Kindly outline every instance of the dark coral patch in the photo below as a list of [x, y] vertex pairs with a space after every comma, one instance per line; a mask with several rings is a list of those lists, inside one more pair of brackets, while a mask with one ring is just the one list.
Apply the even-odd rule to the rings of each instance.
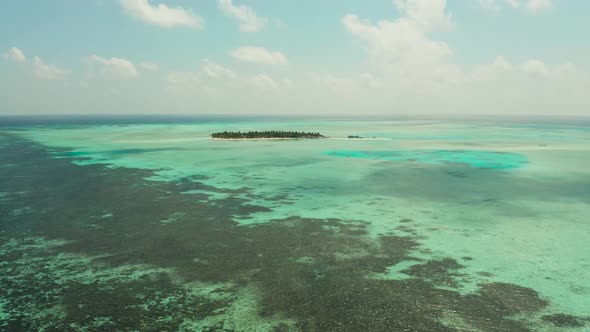
[[558, 327], [584, 327], [586, 324], [582, 318], [571, 315], [560, 313], [556, 314], [544, 315], [541, 319], [546, 322], [548, 322]]
[[444, 258], [446, 259], [435, 260], [431, 260], [421, 264], [413, 265], [409, 268], [402, 271], [402, 272], [412, 276], [421, 278], [430, 282], [437, 286], [458, 287], [458, 283], [457, 278], [465, 275], [458, 271], [464, 267], [455, 260], [450, 258]]
[[[487, 331], [530, 331], [526, 323], [511, 319], [515, 314], [535, 314], [548, 305], [534, 290], [510, 284], [494, 283], [482, 285], [478, 293], [463, 295], [451, 288], [459, 286], [464, 276], [461, 263], [449, 258], [423, 261], [403, 271], [413, 278], [401, 280], [380, 280], [370, 277], [404, 261], [411, 260], [415, 251], [428, 252], [409, 228], [403, 228], [403, 236], [393, 234], [381, 235], [376, 239], [369, 237], [368, 222], [333, 219], [315, 219], [295, 217], [276, 220], [250, 227], [241, 227], [233, 218], [269, 210], [249, 203], [250, 189], [225, 190], [205, 185], [192, 177], [173, 183], [146, 181], [154, 172], [135, 169], [112, 169], [99, 165], [75, 166], [65, 159], [55, 159], [41, 146], [12, 137], [0, 135], [0, 139], [11, 143], [0, 146], [0, 164], [15, 164], [20, 166], [4, 169], [0, 183], [4, 191], [27, 193], [0, 206], [1, 240], [31, 236], [68, 240], [58, 251], [98, 257], [100, 263], [114, 268], [134, 264], [145, 264], [174, 271], [183, 282], [230, 283], [236, 287], [225, 291], [232, 294], [219, 300], [192, 295], [166, 277], [130, 281], [114, 280], [109, 284], [71, 282], [65, 290], [58, 287], [52, 279], [33, 275], [17, 284], [8, 272], [23, 269], [18, 263], [23, 254], [7, 253], [0, 268], [0, 297], [22, 314], [10, 316], [10, 331], [39, 330], [40, 319], [26, 314], [31, 302], [43, 311], [57, 304], [65, 306], [65, 315], [47, 330], [66, 330], [72, 324], [88, 328], [93, 315], [109, 316], [104, 329], [122, 331], [149, 330], [150, 326], [162, 330], [177, 330], [184, 317], [208, 318], [226, 311], [243, 286], [255, 288], [260, 294], [258, 314], [262, 317], [284, 317], [295, 320], [297, 329], [303, 331], [452, 331], [457, 329], [442, 323], [447, 313], [452, 312], [472, 328]], [[190, 189], [228, 194], [214, 201], [195, 201], [195, 196], [182, 194]], [[10, 210], [32, 207], [28, 214], [10, 215]], [[276, 331], [289, 329], [288, 324], [277, 324]], [[211, 326], [211, 330], [227, 329], [222, 325]], [[109, 215], [107, 219], [97, 221], [97, 216]], [[285, 200], [289, 197], [282, 195], [276, 199]]]

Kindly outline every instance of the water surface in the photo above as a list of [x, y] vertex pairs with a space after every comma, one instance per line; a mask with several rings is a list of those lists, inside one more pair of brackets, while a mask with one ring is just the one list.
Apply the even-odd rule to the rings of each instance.
[[[0, 135], [1, 200], [0, 327], [5, 330], [214, 331], [385, 331], [409, 329], [413, 331], [583, 331], [590, 326], [590, 242], [590, 132], [583, 127], [405, 121], [319, 121], [224, 119], [189, 123], [29, 125], [3, 129]], [[209, 141], [210, 132], [265, 129], [317, 131], [334, 139], [271, 141]], [[342, 139], [349, 135], [358, 135], [369, 139]]]

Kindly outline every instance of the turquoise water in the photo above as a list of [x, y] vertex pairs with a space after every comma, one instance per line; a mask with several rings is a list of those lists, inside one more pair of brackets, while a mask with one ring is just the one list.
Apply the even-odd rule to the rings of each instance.
[[350, 158], [360, 158], [393, 161], [402, 161], [431, 164], [444, 164], [449, 163], [462, 164], [477, 168], [498, 169], [506, 169], [520, 167], [527, 162], [525, 157], [514, 153], [479, 151], [449, 150], [412, 150], [410, 151], [329, 151], [324, 154], [331, 156]]
[[[536, 126], [418, 121], [273, 121], [260, 122], [237, 121], [169, 124], [64, 126], [57, 128], [39, 126], [6, 132], [53, 149], [50, 156], [78, 167], [99, 166], [114, 172], [135, 169], [148, 171], [142, 179], [155, 187], [172, 185], [200, 207], [223, 207], [239, 232], [257, 232], [281, 223], [287, 225], [295, 218], [314, 224], [315, 220], [343, 220], [342, 224], [324, 225], [320, 231], [327, 236], [337, 236], [344, 229], [351, 234], [366, 232], [361, 244], [349, 244], [354, 252], [344, 251], [346, 241], [339, 237], [342, 248], [327, 261], [310, 253], [298, 257], [281, 257], [301, 268], [312, 265], [317, 279], [329, 272], [317, 272], [338, 262], [354, 260], [353, 270], [363, 271], [362, 280], [393, 282], [420, 280], [437, 289], [448, 290], [466, 299], [475, 294], [484, 294], [488, 285], [508, 284], [534, 290], [546, 304], [539, 310], [515, 312], [509, 319], [524, 319], [531, 330], [550, 331], [557, 329], [583, 331], [581, 326], [558, 326], [543, 317], [558, 313], [575, 316], [581, 323], [590, 316], [590, 182], [590, 132], [584, 128], [563, 126]], [[271, 286], [258, 284], [254, 276], [246, 282], [207, 280], [192, 276], [179, 285], [203, 295], [204, 289], [224, 289], [237, 299], [226, 312], [190, 323], [201, 328], [231, 320], [236, 330], [268, 330], [279, 322], [295, 330], [302, 329], [303, 315], [277, 305], [272, 318], [256, 311], [269, 300], [260, 297]], [[321, 140], [295, 140], [221, 141], [208, 139], [210, 133], [222, 130], [261, 130], [266, 129], [318, 131], [330, 138]], [[416, 241], [401, 260], [393, 260], [383, 268], [367, 269], [363, 262], [382, 257], [368, 249], [388, 236], [404, 237]], [[154, 222], [155, 232], [168, 232], [185, 222], [184, 202], [178, 209]], [[455, 315], [450, 310], [436, 319], [447, 327], [486, 331], [492, 329]], [[100, 218], [92, 222], [92, 229], [114, 227], [109, 221], [118, 211], [100, 211]], [[159, 266], [148, 259], [149, 270], [183, 271], [188, 263]], [[423, 269], [440, 269], [424, 262], [446, 264], [444, 277], [424, 274]], [[169, 233], [190, 243], [191, 232]], [[78, 251], [68, 262], [80, 260], [92, 254]], [[232, 251], [217, 258], [226, 261], [236, 252]], [[358, 135], [367, 139], [345, 139], [349, 135]], [[226, 204], [240, 205], [234, 213]], [[242, 271], [241, 276], [255, 274]]]

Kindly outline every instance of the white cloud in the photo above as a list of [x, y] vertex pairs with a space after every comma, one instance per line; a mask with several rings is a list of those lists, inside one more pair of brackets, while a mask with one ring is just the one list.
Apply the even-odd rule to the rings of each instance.
[[116, 78], [121, 78], [125, 79], [130, 78], [134, 78], [140, 76], [139, 72], [135, 66], [131, 61], [125, 59], [114, 57], [110, 59], [105, 58], [95, 55], [91, 55], [89, 59], [91, 63], [98, 64], [100, 67], [100, 71], [103, 75], [107, 75]]
[[267, 74], [262, 73], [247, 76], [245, 75], [239, 75], [231, 70], [209, 60], [205, 59], [200, 71], [179, 71], [168, 74], [166, 78], [168, 88], [173, 92], [178, 94], [195, 96], [199, 94], [217, 98], [225, 98], [225, 96], [237, 94], [250, 94], [256, 89], [271, 91], [277, 91], [292, 85], [291, 81], [287, 79], [278, 80]]
[[395, 0], [394, 2], [399, 12], [418, 24], [428, 29], [441, 28], [449, 28], [453, 26], [451, 16], [445, 13], [446, 0]]
[[167, 82], [176, 85], [194, 84], [200, 82], [198, 75], [192, 72], [185, 72], [179, 71], [177, 72], [173, 72], [167, 75]]
[[269, 64], [274, 65], [285, 64], [288, 62], [286, 57], [280, 52], [273, 52], [269, 51], [264, 48], [260, 47], [242, 47], [235, 50], [230, 54], [237, 59], [244, 62], [249, 62], [263, 64]]
[[241, 5], [237, 6], [232, 3], [232, 0], [218, 0], [218, 5], [222, 12], [227, 15], [235, 19], [239, 22], [240, 30], [247, 32], [255, 32], [263, 29], [266, 24], [268, 20], [266, 18], [262, 18], [258, 17], [254, 11], [249, 7], [245, 5]]
[[526, 6], [527, 10], [531, 12], [536, 13], [547, 11], [551, 9], [552, 7], [552, 1], [550, 0], [528, 0]]
[[492, 11], [496, 11], [500, 10], [501, 6], [498, 4], [496, 0], [478, 0], [478, 2], [482, 8]]
[[381, 87], [381, 82], [371, 74], [369, 73], [362, 73], [360, 76], [360, 81], [367, 86], [372, 88], [376, 88]]
[[191, 10], [180, 7], [171, 8], [164, 4], [155, 5], [153, 6], [146, 0], [120, 0], [122, 6], [127, 14], [146, 23], [163, 27], [186, 26], [197, 29], [202, 29], [203, 25], [203, 19], [199, 16], [194, 14]]
[[495, 60], [492, 65], [492, 66], [494, 69], [503, 70], [508, 70], [512, 69], [512, 65], [505, 57], [501, 56], [497, 56], [495, 59]]
[[506, 3], [513, 8], [517, 8], [519, 7], [519, 3], [518, 0], [506, 0]]
[[450, 23], [450, 16], [445, 13], [445, 1], [410, 0], [406, 1], [395, 1], [405, 15], [393, 21], [382, 20], [376, 24], [361, 20], [355, 15], [350, 14], [342, 17], [342, 24], [353, 35], [366, 43], [371, 62], [380, 71], [385, 73], [388, 77], [411, 85], [436, 82], [457, 82], [462, 80], [460, 70], [455, 66], [445, 61], [453, 53], [446, 43], [434, 40], [428, 37], [427, 33], [436, 28], [447, 28]]
[[478, 80], [480, 81], [496, 79], [500, 73], [509, 71], [513, 69], [513, 65], [503, 56], [497, 56], [494, 61], [490, 64], [485, 64], [478, 66], [475, 70], [473, 74], [473, 80]]
[[258, 88], [264, 89], [275, 90], [279, 88], [279, 84], [269, 76], [265, 74], [259, 74], [250, 78], [250, 83], [254, 86]]
[[[35, 77], [40, 79], [51, 80], [61, 80], [65, 78], [72, 73], [71, 71], [54, 65], [46, 64], [39, 56], [35, 56], [30, 66]], [[2, 55], [4, 59], [20, 63], [26, 63], [27, 61], [26, 57], [20, 48], [13, 47]]]
[[556, 65], [552, 67], [547, 65], [543, 62], [537, 59], [529, 59], [522, 64], [521, 67], [522, 70], [530, 74], [546, 78], [557, 78], [566, 74], [573, 72], [575, 67], [572, 63], [567, 63]]
[[228, 78], [232, 79], [238, 77], [233, 71], [214, 62], [207, 59], [203, 60], [202, 70], [207, 76], [211, 78]]
[[53, 65], [45, 64], [39, 56], [35, 56], [33, 60], [33, 72], [36, 77], [40, 79], [55, 80], [59, 80], [63, 79], [68, 76], [71, 72], [70, 70], [64, 69]]
[[5, 52], [2, 56], [4, 59], [16, 62], [22, 63], [26, 62], [26, 58], [23, 52], [19, 48], [13, 47], [12, 48]]
[[145, 61], [140, 63], [141, 68], [148, 71], [155, 72], [159, 71], [160, 68], [158, 64], [150, 62]]
[[[504, 2], [510, 7], [514, 9], [520, 8], [522, 4], [526, 10], [532, 13], [539, 13], [544, 12], [550, 10], [553, 6], [552, 0], [505, 0]], [[482, 8], [495, 11], [501, 9], [500, 3], [496, 0], [477, 0]]]
[[241, 75], [223, 66], [208, 59], [204, 59], [200, 71], [181, 71], [173, 72], [167, 75], [166, 80], [171, 91], [187, 95], [193, 95], [201, 93], [218, 98], [225, 96], [244, 93], [249, 94], [255, 89], [275, 91], [292, 86], [293, 83], [287, 79], [278, 80], [267, 74], [261, 73], [250, 75]]
[[[506, 83], [516, 75], [526, 73], [546, 78], [561, 78], [575, 69], [571, 63], [549, 66], [538, 60], [530, 60], [518, 66], [514, 65], [503, 56], [498, 56], [490, 63], [478, 65], [472, 71], [453, 62], [451, 49], [445, 42], [435, 40], [433, 32], [452, 26], [451, 15], [445, 11], [446, 4], [445, 0], [394, 0], [402, 16], [394, 20], [382, 20], [376, 23], [363, 20], [353, 14], [345, 15], [341, 21], [345, 28], [354, 36], [363, 42], [369, 58], [369, 64], [375, 67], [370, 71], [380, 73], [380, 79], [365, 75], [358, 78], [325, 75], [317, 80], [334, 90], [346, 91], [366, 87], [382, 87], [419, 95], [426, 93], [441, 93], [448, 90], [453, 85], [465, 86], [479, 81], [501, 80]], [[510, 6], [531, 5], [530, 1], [540, 1], [544, 3], [551, 3], [544, 0], [504, 0], [507, 1], [478, 0], [478, 3], [491, 9], [495, 9], [501, 5]], [[549, 8], [545, 5], [537, 3], [535, 8]]]
[[550, 72], [546, 65], [542, 61], [534, 59], [530, 59], [521, 65], [521, 68], [526, 72], [542, 76], [550, 76]]

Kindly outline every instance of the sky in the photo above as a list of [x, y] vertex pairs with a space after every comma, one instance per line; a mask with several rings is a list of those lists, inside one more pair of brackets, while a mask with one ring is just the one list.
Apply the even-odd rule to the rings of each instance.
[[590, 115], [590, 44], [588, 40], [590, 1], [563, 0], [153, 0], [6, 0], [0, 2], [0, 115], [53, 114], [187, 114], [210, 115], [453, 115]]

